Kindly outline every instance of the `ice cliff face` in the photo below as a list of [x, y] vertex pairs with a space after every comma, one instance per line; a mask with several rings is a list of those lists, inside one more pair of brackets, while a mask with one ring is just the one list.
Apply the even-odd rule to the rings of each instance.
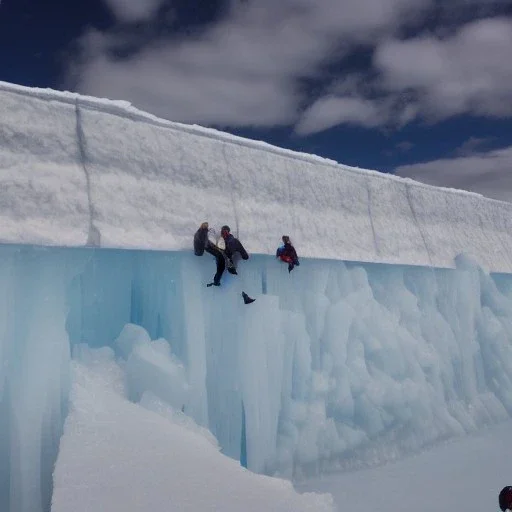
[[[512, 305], [510, 205], [466, 193], [442, 190], [235, 138], [209, 130], [164, 122], [123, 104], [50, 91], [29, 90], [1, 84], [0, 93], [0, 263], [0, 511], [27, 512], [48, 511], [53, 494], [55, 510], [112, 507], [112, 501], [90, 503], [78, 490], [120, 485], [119, 473], [108, 473], [112, 458], [123, 455], [124, 421], [142, 411], [133, 453], [144, 454], [153, 419], [163, 441], [165, 426], [153, 413], [203, 433], [205, 428], [215, 435], [222, 452], [257, 472], [282, 475], [383, 462], [448, 437], [467, 433], [512, 415]], [[221, 288], [205, 288], [215, 269], [211, 256], [195, 257], [190, 250], [193, 232], [204, 219], [214, 225], [231, 224], [253, 256], [240, 264], [238, 276], [225, 275]], [[290, 273], [271, 256], [283, 232], [292, 236], [301, 257], [301, 266]], [[156, 494], [166, 502], [169, 490], [158, 478]], [[245, 307], [239, 295], [245, 289], [257, 302]], [[298, 511], [319, 506], [314, 499]], [[90, 465], [74, 464], [83, 455]]]
[[[510, 346], [512, 327], [512, 281], [508, 275], [489, 275], [465, 258], [459, 258], [456, 270], [306, 260], [289, 276], [287, 269], [268, 256], [256, 256], [241, 264], [239, 276], [227, 276], [221, 288], [205, 288], [214, 268], [213, 258], [196, 258], [191, 253], [3, 246], [0, 251], [2, 264], [1, 393], [0, 451], [4, 454], [1, 472], [2, 510], [22, 511], [44, 510], [52, 491], [51, 468], [57, 456], [55, 490], [66, 505], [73, 496], [79, 511], [86, 504], [69, 485], [74, 480], [80, 489], [95, 488], [98, 470], [111, 468], [108, 455], [103, 459], [91, 458], [96, 441], [86, 433], [98, 431], [94, 399], [102, 400], [95, 387], [84, 404], [73, 394], [69, 403], [71, 352], [78, 364], [90, 364], [90, 350], [109, 350], [107, 361], [122, 384], [115, 389], [122, 398], [151, 410], [156, 398], [174, 415], [184, 415], [214, 434], [223, 452], [255, 471], [286, 476], [383, 462], [451, 436], [464, 434], [506, 418], [512, 413], [512, 353]], [[67, 469], [78, 468], [81, 453], [99, 467], [73, 478]], [[114, 414], [109, 431], [114, 453], [124, 453], [117, 440]], [[58, 455], [59, 438], [67, 411], [70, 424], [60, 442], [67, 449]], [[245, 288], [257, 301], [245, 307], [239, 293]], [[106, 383], [112, 381], [112, 369], [102, 377]], [[146, 433], [140, 439], [151, 439], [149, 420]], [[117, 472], [112, 472], [112, 485], [120, 480]]]

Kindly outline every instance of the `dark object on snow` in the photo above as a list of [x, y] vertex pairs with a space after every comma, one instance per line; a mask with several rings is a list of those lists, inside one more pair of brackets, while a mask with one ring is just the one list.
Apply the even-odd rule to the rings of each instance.
[[277, 249], [276, 253], [276, 257], [287, 263], [288, 263], [288, 272], [291, 272], [295, 266], [299, 266], [300, 264], [297, 254], [288, 236], [284, 235], [282, 237], [283, 245]]
[[250, 297], [244, 292], [242, 290], [242, 295], [244, 302], [244, 304], [249, 304], [257, 300]]
[[512, 486], [507, 486], [503, 488], [499, 494], [499, 505], [500, 509], [504, 512], [507, 510], [512, 510]]

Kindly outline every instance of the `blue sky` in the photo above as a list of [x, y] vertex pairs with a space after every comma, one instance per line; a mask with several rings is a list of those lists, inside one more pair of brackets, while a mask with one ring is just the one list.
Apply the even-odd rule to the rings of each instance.
[[498, 199], [512, 200], [512, 0], [104, 0], [74, 1], [0, 0], [0, 80], [32, 86], [71, 90], [100, 97], [129, 100], [139, 108], [171, 120], [210, 126], [284, 147], [325, 156], [350, 165], [395, 173], [433, 184], [473, 190]]

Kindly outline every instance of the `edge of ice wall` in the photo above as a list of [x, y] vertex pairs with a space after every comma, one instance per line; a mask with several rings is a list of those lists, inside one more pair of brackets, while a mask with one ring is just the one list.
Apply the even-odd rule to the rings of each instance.
[[489, 199], [473, 193], [430, 186], [382, 173], [350, 167], [315, 156], [298, 153], [205, 128], [166, 121], [133, 108], [128, 102], [97, 99], [67, 92], [28, 88], [0, 82], [0, 242], [52, 245], [173, 250], [190, 249], [193, 234], [200, 222], [208, 220], [213, 227], [229, 223], [251, 253], [273, 254], [283, 232], [291, 236], [302, 257], [446, 267], [454, 267], [454, 257], [461, 253], [470, 254], [491, 272], [512, 272], [512, 204]]

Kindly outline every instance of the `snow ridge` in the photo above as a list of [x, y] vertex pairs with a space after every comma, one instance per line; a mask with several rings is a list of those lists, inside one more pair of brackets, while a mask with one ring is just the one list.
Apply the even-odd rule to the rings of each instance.
[[438, 188], [378, 172], [349, 167], [316, 156], [297, 153], [201, 127], [169, 122], [138, 110], [126, 102], [97, 99], [66, 92], [27, 88], [0, 82], [0, 100], [3, 112], [0, 121], [0, 242], [69, 246], [92, 246], [168, 250], [190, 250], [192, 232], [206, 219], [215, 227], [228, 223], [236, 230], [250, 253], [273, 254], [282, 234], [290, 234], [303, 257], [454, 268], [454, 258], [461, 253], [470, 254], [489, 271], [512, 272], [512, 204], [489, 199], [473, 193]]

